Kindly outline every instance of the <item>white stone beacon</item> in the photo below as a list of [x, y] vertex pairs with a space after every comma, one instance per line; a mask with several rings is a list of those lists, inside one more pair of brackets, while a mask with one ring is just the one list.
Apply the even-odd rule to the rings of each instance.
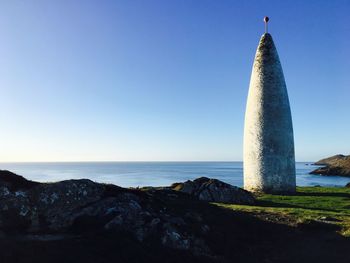
[[277, 51], [271, 36], [267, 31], [267, 23], [269, 19], [265, 16], [265, 34], [262, 35], [256, 53], [251, 76], [245, 116], [244, 137], [244, 188], [249, 191], [272, 193], [295, 192], [296, 186], [295, 161], [293, 129], [291, 114], [287, 90], [281, 65]]

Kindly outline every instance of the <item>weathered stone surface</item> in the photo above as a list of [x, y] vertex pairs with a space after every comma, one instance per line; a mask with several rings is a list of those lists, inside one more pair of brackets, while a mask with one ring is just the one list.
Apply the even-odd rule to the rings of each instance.
[[213, 202], [218, 202], [238, 204], [253, 204], [255, 200], [251, 193], [235, 186], [232, 186], [221, 181], [214, 179], [210, 179], [205, 177], [201, 177], [192, 181], [187, 181], [183, 183], [176, 183], [171, 186], [172, 190], [180, 191], [191, 195], [200, 200], [208, 201]]
[[333, 176], [331, 175], [338, 176], [350, 176], [350, 155], [347, 156], [339, 154], [340, 155], [337, 155], [320, 160], [314, 164], [317, 165], [325, 165], [325, 167], [321, 167], [316, 169], [309, 173], [312, 174], [326, 175]]
[[0, 170], [0, 185], [12, 191], [21, 190], [26, 190], [31, 188], [40, 184], [41, 183], [30, 181], [21, 176], [15, 174], [9, 171], [5, 170]]
[[95, 183], [89, 180], [83, 179], [81, 180], [72, 180], [57, 182], [58, 183], [43, 184], [30, 190], [28, 193], [35, 206], [33, 207], [35, 212], [44, 215], [45, 221], [49, 228], [54, 230], [69, 227], [79, 215], [83, 213], [84, 209], [83, 208], [100, 200], [103, 196], [105, 188], [103, 185]]
[[68, 233], [82, 234], [99, 231], [106, 231], [110, 233], [128, 233], [140, 242], [150, 239], [159, 241], [161, 245], [176, 249], [189, 250], [198, 254], [211, 254], [209, 249], [203, 238], [211, 231], [209, 226], [205, 223], [202, 216], [196, 212], [190, 211], [184, 214], [173, 208], [170, 203], [198, 202], [198, 200], [229, 203], [250, 204], [254, 202], [253, 196], [248, 192], [215, 179], [201, 178], [183, 183], [179, 183], [170, 187], [141, 189], [127, 189], [112, 185], [100, 184], [87, 179], [75, 180], [69, 180], [53, 183], [41, 183], [31, 182], [21, 177], [7, 171], [0, 171], [0, 230], [1, 236], [8, 235], [29, 234], [33, 237], [38, 233], [42, 236], [52, 235], [61, 237]]
[[278, 54], [270, 34], [266, 33], [261, 38], [256, 54], [251, 77], [245, 117], [244, 138], [244, 188], [250, 191], [275, 192], [294, 192], [296, 187], [294, 145], [292, 121], [287, 90], [281, 65]]

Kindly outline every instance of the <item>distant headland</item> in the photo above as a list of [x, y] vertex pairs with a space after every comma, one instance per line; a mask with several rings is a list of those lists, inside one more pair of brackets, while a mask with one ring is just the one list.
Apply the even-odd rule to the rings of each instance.
[[350, 178], [350, 155], [345, 156], [347, 155], [338, 154], [327, 158], [322, 159], [313, 164], [316, 165], [323, 165], [324, 167], [317, 168], [309, 174], [316, 174], [330, 176], [349, 176]]

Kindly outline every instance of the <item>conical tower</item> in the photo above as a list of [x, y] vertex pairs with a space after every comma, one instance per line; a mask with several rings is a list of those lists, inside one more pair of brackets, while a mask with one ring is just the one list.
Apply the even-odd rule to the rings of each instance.
[[294, 192], [296, 187], [295, 161], [293, 131], [292, 120], [287, 90], [281, 65], [278, 54], [271, 35], [268, 33], [264, 33], [261, 38], [257, 49], [252, 71], [246, 108], [244, 134], [244, 189], [251, 191], [259, 191], [268, 193], [289, 192]]

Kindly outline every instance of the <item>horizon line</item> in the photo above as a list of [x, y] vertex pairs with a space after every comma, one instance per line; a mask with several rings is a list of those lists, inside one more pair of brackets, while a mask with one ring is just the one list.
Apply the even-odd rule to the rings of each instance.
[[[13, 163], [151, 163], [151, 162], [155, 163], [174, 162], [172, 163], [180, 162], [184, 163], [188, 162], [243, 162], [243, 160], [112, 160], [100, 161], [96, 160], [98, 161], [0, 161], [0, 164]], [[295, 161], [295, 162], [312, 163], [316, 161], [303, 161], [297, 160], [299, 161]]]

